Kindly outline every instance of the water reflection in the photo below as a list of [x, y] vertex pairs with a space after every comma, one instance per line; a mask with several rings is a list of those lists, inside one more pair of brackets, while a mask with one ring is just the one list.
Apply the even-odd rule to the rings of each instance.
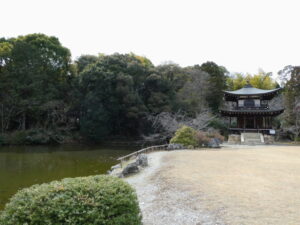
[[95, 146], [15, 146], [11, 147], [0, 147], [0, 211], [8, 200], [17, 190], [33, 185], [60, 179], [67, 177], [87, 176], [88, 175], [101, 174], [105, 173], [113, 164], [117, 163], [116, 158], [129, 153], [137, 149], [119, 148], [111, 148]]

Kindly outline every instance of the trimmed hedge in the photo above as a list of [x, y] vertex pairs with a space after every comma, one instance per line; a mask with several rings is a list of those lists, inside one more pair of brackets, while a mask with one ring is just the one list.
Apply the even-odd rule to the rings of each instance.
[[74, 178], [67, 178], [60, 181], [54, 181], [47, 184], [35, 185], [21, 190], [14, 195], [1, 213], [0, 218], [0, 224], [11, 225], [23, 224], [32, 225], [41, 225], [68, 224], [77, 225], [86, 224], [125, 225], [141, 225], [141, 215], [136, 194], [133, 188], [126, 182], [118, 178], [105, 175], [98, 175], [96, 176]]

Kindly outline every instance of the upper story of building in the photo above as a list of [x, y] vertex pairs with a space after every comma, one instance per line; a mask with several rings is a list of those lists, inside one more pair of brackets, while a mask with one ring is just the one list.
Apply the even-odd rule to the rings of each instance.
[[244, 109], [268, 110], [269, 108], [268, 102], [277, 95], [281, 89], [282, 88], [278, 88], [270, 90], [266, 90], [255, 88], [249, 84], [247, 84], [242, 88], [235, 91], [224, 91], [224, 96], [226, 101], [230, 101], [233, 102], [232, 107], [233, 110], [246, 110]]

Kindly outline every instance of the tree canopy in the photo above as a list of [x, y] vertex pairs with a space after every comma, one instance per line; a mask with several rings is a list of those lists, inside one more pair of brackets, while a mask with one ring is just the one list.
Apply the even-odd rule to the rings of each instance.
[[226, 79], [228, 75], [228, 72], [225, 67], [219, 66], [216, 63], [212, 62], [206, 62], [201, 65], [201, 70], [208, 73], [210, 75], [208, 81], [209, 79], [209, 84], [210, 88], [209, 89], [209, 93], [207, 96], [207, 101], [210, 108], [216, 113], [218, 110], [222, 102], [223, 96], [223, 90], [227, 89]]
[[241, 73], [236, 73], [228, 77], [226, 81], [229, 90], [236, 90], [244, 87], [248, 82], [254, 87], [261, 89], [267, 89], [265, 90], [273, 89], [279, 86], [279, 84], [273, 79], [272, 78], [272, 73], [267, 73], [262, 70], [259, 70], [257, 74], [247, 74], [245, 75]]
[[53, 115], [53, 111], [63, 110], [69, 100], [69, 95], [71, 87], [70, 84], [73, 77], [73, 72], [71, 62], [71, 55], [69, 50], [61, 45], [59, 41], [56, 37], [49, 37], [43, 34], [30, 34], [32, 35], [20, 36], [17, 38], [1, 39], [0, 44], [0, 86], [1, 92], [0, 97], [0, 101], [3, 107], [2, 118], [3, 125], [2, 129], [7, 130], [24, 129], [36, 126], [38, 124], [41, 126], [53, 126], [55, 121], [59, 119], [57, 115]]
[[[149, 119], [163, 114], [174, 115], [178, 118], [189, 118], [188, 121], [198, 118], [200, 114], [216, 117], [223, 100], [223, 90], [235, 90], [241, 88], [248, 82], [255, 87], [263, 89], [272, 89], [279, 86], [277, 82], [272, 79], [272, 74], [260, 70], [256, 75], [238, 73], [230, 75], [226, 68], [210, 61], [197, 65], [182, 67], [174, 63], [167, 63], [156, 66], [147, 58], [133, 53], [125, 54], [116, 53], [111, 55], [82, 55], [72, 62], [70, 51], [60, 43], [56, 37], [47, 36], [43, 34], [31, 34], [14, 38], [0, 38], [0, 119], [1, 135], [18, 131], [25, 131], [35, 129], [42, 129], [44, 134], [53, 130], [55, 134], [66, 133], [77, 133], [82, 137], [97, 141], [105, 140], [109, 137], [136, 137], [149, 133], [157, 131], [157, 124], [153, 127]], [[299, 96], [299, 67], [287, 66], [279, 74], [285, 88], [285, 104], [287, 108], [286, 120], [290, 124], [295, 124], [295, 109]]]

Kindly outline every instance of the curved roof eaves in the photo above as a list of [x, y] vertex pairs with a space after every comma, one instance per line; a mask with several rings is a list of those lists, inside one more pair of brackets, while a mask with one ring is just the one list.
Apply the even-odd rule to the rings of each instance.
[[267, 94], [275, 92], [280, 90], [281, 88], [274, 89], [270, 90], [265, 90], [252, 87], [250, 88], [242, 88], [235, 91], [224, 91], [224, 93], [232, 95], [256, 95]]

